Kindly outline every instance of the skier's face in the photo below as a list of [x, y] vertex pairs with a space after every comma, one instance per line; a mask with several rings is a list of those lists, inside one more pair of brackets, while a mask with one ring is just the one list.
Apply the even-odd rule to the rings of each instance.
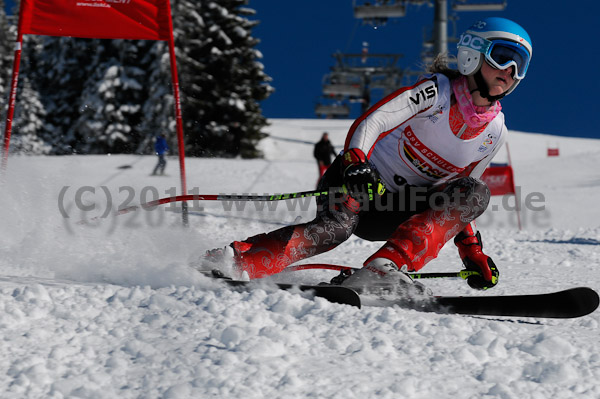
[[487, 62], [483, 62], [481, 69], [481, 73], [489, 88], [489, 94], [492, 96], [500, 95], [508, 90], [513, 85], [514, 81], [513, 77], [514, 73], [514, 65], [502, 70], [492, 67]]

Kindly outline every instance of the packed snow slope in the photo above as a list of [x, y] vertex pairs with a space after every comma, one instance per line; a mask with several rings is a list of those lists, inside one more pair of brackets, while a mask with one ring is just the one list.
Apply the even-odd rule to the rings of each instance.
[[[517, 319], [428, 314], [397, 308], [366, 307], [359, 309], [268, 288], [239, 293], [199, 274], [188, 266], [206, 250], [299, 220], [310, 220], [314, 211], [313, 201], [265, 203], [190, 203], [190, 227], [182, 228], [179, 206], [167, 206], [113, 217], [114, 209], [180, 193], [177, 158], [169, 157], [166, 176], [149, 176], [157, 160], [154, 156], [117, 156], [11, 157], [0, 191], [0, 389], [2, 398], [375, 398], [600, 398], [600, 311], [578, 319]], [[565, 138], [512, 131], [509, 139], [510, 155], [520, 196], [522, 230], [518, 229], [513, 197], [494, 197], [489, 210], [479, 220], [486, 252], [495, 259], [501, 273], [499, 285], [488, 292], [474, 292], [464, 281], [452, 279], [426, 282], [435, 293], [449, 295], [483, 295], [539, 293], [586, 285], [600, 292], [600, 211], [596, 201], [600, 193], [600, 140]], [[312, 190], [318, 177], [311, 148], [325, 130], [338, 150], [352, 121], [298, 120], [271, 120], [270, 137], [261, 142], [265, 160], [186, 159], [189, 190], [196, 193], [279, 193]], [[311, 260], [358, 265], [382, 244], [352, 238], [334, 250]], [[452, 243], [424, 271], [459, 271], [460, 261]], [[316, 282], [332, 278], [333, 271], [304, 271], [278, 276], [279, 281]], [[559, 147], [559, 157], [547, 157], [547, 147]], [[505, 151], [498, 161], [509, 159]]]

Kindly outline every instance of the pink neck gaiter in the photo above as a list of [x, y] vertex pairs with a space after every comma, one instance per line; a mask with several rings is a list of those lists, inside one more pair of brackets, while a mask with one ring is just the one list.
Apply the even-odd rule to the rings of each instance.
[[493, 120], [502, 108], [500, 102], [496, 101], [490, 106], [483, 107], [475, 106], [473, 103], [472, 97], [468, 87], [468, 82], [466, 76], [462, 76], [452, 81], [452, 88], [460, 111], [463, 117], [465, 122], [469, 128], [479, 128]]

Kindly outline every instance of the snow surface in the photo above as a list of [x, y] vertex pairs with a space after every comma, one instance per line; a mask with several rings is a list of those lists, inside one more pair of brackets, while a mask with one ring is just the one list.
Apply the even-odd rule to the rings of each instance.
[[[12, 156], [1, 188], [0, 233], [0, 389], [2, 398], [374, 398], [600, 398], [600, 312], [572, 320], [478, 317], [430, 314], [396, 308], [365, 307], [361, 310], [290, 292], [261, 289], [238, 293], [200, 275], [186, 265], [208, 249], [313, 216], [313, 203], [278, 202], [273, 209], [261, 203], [246, 203], [244, 212], [217, 202], [191, 204], [190, 229], [181, 228], [179, 209], [173, 206], [102, 218], [107, 211], [180, 192], [176, 157], [169, 157], [167, 176], [151, 177], [155, 156]], [[439, 280], [426, 283], [436, 294], [475, 295], [539, 293], [584, 285], [600, 291], [600, 211], [596, 203], [600, 190], [600, 141], [510, 132], [510, 154], [523, 202], [529, 193], [543, 194], [545, 210], [522, 209], [523, 231], [518, 230], [514, 211], [503, 209], [501, 197], [495, 197], [480, 222], [486, 252], [494, 258], [501, 272], [500, 285], [485, 293], [472, 291], [462, 280]], [[186, 159], [189, 190], [198, 193], [277, 193], [313, 190], [318, 170], [312, 155], [312, 144], [327, 130], [336, 149], [341, 149], [350, 121], [271, 119], [270, 137], [262, 142], [265, 160]], [[338, 248], [311, 260], [358, 265], [382, 244], [352, 238]], [[455, 271], [461, 264], [453, 245], [449, 245], [423, 271]], [[333, 277], [330, 271], [304, 271], [277, 276], [280, 281], [318, 282]], [[560, 157], [546, 157], [548, 146], [560, 148]]]

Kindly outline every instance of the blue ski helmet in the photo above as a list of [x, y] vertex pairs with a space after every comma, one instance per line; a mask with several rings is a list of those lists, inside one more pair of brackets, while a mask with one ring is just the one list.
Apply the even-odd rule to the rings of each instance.
[[520, 81], [525, 77], [532, 55], [532, 47], [531, 40], [527, 32], [518, 24], [508, 19], [496, 17], [489, 17], [476, 22], [462, 34], [457, 46], [458, 50], [457, 58], [458, 64], [458, 69], [461, 74], [469, 76], [479, 72], [484, 60], [496, 69], [504, 69], [514, 66], [514, 84], [502, 96], [506, 95], [514, 90]]

